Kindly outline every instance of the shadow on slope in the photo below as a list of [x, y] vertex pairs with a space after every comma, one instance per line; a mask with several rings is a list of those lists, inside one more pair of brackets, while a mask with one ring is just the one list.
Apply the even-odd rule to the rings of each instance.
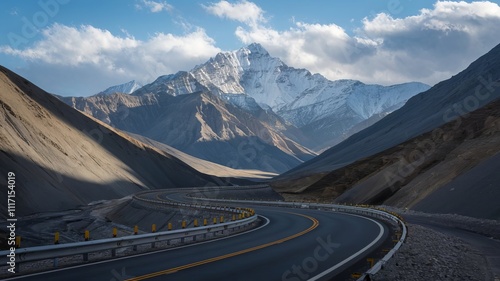
[[[131, 181], [127, 181], [123, 179], [117, 179], [111, 182], [94, 182], [86, 181], [67, 175], [61, 173], [49, 167], [40, 166], [29, 159], [19, 154], [5, 151], [0, 151], [0, 174], [5, 176], [10, 172], [15, 173], [16, 209], [16, 217], [21, 217], [43, 212], [50, 212], [74, 209], [87, 204], [93, 201], [113, 199], [121, 197], [144, 190], [148, 190], [148, 187], [139, 185]], [[7, 218], [7, 196], [0, 197], [0, 216], [5, 219]], [[7, 185], [1, 184], [1, 194], [7, 194]]]
[[[158, 188], [193, 186], [202, 186], [208, 183], [221, 182], [216, 177], [208, 176], [200, 173], [178, 159], [160, 151], [145, 145], [121, 132], [115, 130], [94, 119], [83, 114], [67, 105], [53, 96], [47, 93], [25, 79], [2, 67], [1, 70], [21, 91], [20, 95], [26, 95], [35, 102], [27, 101], [31, 106], [40, 107], [47, 110], [69, 127], [84, 133], [95, 141], [96, 144], [104, 148], [127, 166], [132, 174], [133, 174], [148, 186]], [[36, 128], [42, 131], [49, 128]]]
[[[482, 108], [422, 135], [370, 157], [363, 159], [327, 174], [317, 174], [315, 179], [311, 178], [312, 183], [302, 190], [299, 196], [314, 197], [339, 203], [382, 204], [403, 208], [414, 208], [425, 211], [453, 213], [484, 218], [500, 219], [498, 203], [492, 199], [500, 196], [500, 189], [495, 183], [499, 178], [496, 171], [499, 165], [500, 141], [500, 101], [495, 101]], [[294, 191], [292, 186], [288, 191]], [[284, 184], [282, 190], [286, 190]]]
[[303, 161], [303, 159], [310, 159], [312, 156], [308, 154], [300, 154], [298, 151], [296, 155], [288, 154], [276, 147], [263, 142], [259, 137], [234, 137], [233, 139], [227, 140], [220, 140], [196, 142], [184, 150], [187, 153], [209, 161], [235, 169], [250, 169], [257, 170], [261, 169], [269, 173], [279, 173], [285, 171]]
[[500, 153], [497, 154], [485, 160], [467, 172], [457, 177], [431, 194], [415, 205], [412, 209], [420, 211], [435, 213], [447, 213], [471, 216], [474, 217], [500, 220], [500, 205], [496, 199], [500, 197], [500, 188], [498, 184], [500, 180]]

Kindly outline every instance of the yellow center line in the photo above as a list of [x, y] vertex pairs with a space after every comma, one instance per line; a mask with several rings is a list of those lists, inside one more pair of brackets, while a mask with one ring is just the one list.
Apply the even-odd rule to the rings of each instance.
[[281, 239], [257, 246], [220, 256], [211, 258], [181, 266], [152, 273], [128, 279], [125, 281], [134, 281], [145, 280], [150, 278], [157, 277], [162, 275], [171, 274], [182, 270], [187, 269], [206, 264], [225, 259], [258, 250], [278, 244], [285, 242], [303, 235], [313, 230], [318, 227], [319, 221], [312, 217], [306, 215], [295, 213], [290, 213], [304, 217], [312, 221], [313, 223], [310, 227], [300, 232], [290, 236]]

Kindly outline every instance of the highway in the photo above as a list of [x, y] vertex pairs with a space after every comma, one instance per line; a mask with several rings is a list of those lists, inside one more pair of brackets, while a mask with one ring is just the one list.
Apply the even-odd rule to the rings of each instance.
[[198, 243], [182, 247], [94, 263], [15, 278], [10, 280], [107, 280], [130, 280], [281, 280], [285, 281], [316, 280], [336, 280], [334, 277], [381, 245], [389, 234], [385, 225], [372, 219], [348, 214], [308, 209], [293, 209], [274, 207], [253, 206], [262, 221], [261, 226], [249, 232], [212, 241]]

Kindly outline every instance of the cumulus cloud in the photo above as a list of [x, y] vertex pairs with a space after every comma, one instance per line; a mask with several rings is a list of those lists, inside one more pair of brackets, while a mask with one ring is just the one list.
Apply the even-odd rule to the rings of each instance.
[[[214, 40], [207, 35], [203, 29], [198, 28], [191, 32], [180, 36], [170, 34], [158, 33], [146, 40], [139, 40], [129, 35], [123, 37], [115, 35], [108, 31], [88, 25], [83, 25], [79, 27], [72, 27], [59, 24], [55, 24], [42, 31], [42, 39], [30, 47], [23, 49], [15, 49], [9, 46], [0, 46], [0, 53], [16, 56], [24, 59], [30, 64], [28, 70], [31, 77], [43, 77], [44, 73], [61, 74], [77, 71], [82, 74], [71, 78], [65, 79], [54, 85], [45, 83], [41, 85], [51, 91], [61, 94], [91, 94], [107, 87], [113, 83], [120, 83], [134, 79], [144, 82], [148, 82], [162, 75], [176, 72], [180, 70], [188, 70], [195, 65], [203, 62], [221, 50], [215, 46]], [[89, 79], [95, 82], [90, 84], [82, 84], [80, 79]], [[75, 89], [72, 93], [59, 92], [58, 89]]]
[[[500, 8], [498, 4], [487, 2], [465, 2], [439, 1], [430, 9], [423, 9], [415, 15], [401, 18], [382, 13], [364, 19], [357, 30], [347, 31], [334, 23], [322, 24], [293, 21], [291, 27], [285, 30], [277, 30], [267, 25], [265, 11], [252, 2], [244, 0], [236, 3], [221, 1], [203, 7], [208, 13], [241, 23], [235, 30], [236, 37], [244, 44], [259, 42], [273, 55], [281, 58], [290, 66], [305, 68], [322, 74], [331, 79], [357, 79], [367, 83], [391, 84], [412, 81], [419, 81], [432, 84], [448, 78], [465, 68], [470, 63], [500, 42]], [[15, 70], [54, 93], [76, 95], [93, 94], [111, 85], [126, 82], [133, 79], [143, 82], [149, 82], [161, 75], [189, 69], [221, 51], [204, 29], [190, 26], [182, 35], [157, 33], [145, 40], [140, 40], [125, 32], [119, 35], [88, 25], [75, 27], [55, 24], [41, 30], [41, 39], [26, 48], [0, 46], [0, 53], [22, 58], [27, 61], [25, 68]], [[152, 1], [144, 0], [140, 2], [143, 8]], [[148, 9], [155, 11], [161, 9], [151, 5]], [[169, 5], [164, 2], [153, 2], [163, 5]]]
[[266, 22], [264, 15], [264, 11], [258, 6], [254, 3], [250, 2], [244, 0], [234, 4], [230, 3], [227, 1], [221, 1], [207, 6], [203, 5], [204, 8], [210, 13], [219, 17], [238, 21], [246, 24], [253, 27], [257, 27], [260, 23]]
[[136, 4], [136, 9], [141, 9], [145, 8], [150, 10], [150, 12], [155, 13], [161, 12], [164, 11], [168, 11], [166, 12], [172, 11], [173, 7], [173, 6], [163, 1], [164, 2], [158, 2], [146, 0], [142, 0], [140, 3]]
[[475, 2], [469, 3], [463, 2], [441, 1], [436, 3], [432, 9], [424, 9], [417, 15], [400, 19], [394, 18], [385, 14], [380, 14], [372, 19], [364, 19], [362, 28], [358, 31], [360, 36], [379, 43], [377, 47], [378, 56], [372, 60], [377, 63], [385, 60], [395, 61], [385, 71], [387, 76], [391, 73], [398, 73], [403, 77], [415, 77], [430, 83], [434, 83], [447, 78], [466, 67], [469, 63], [488, 51], [500, 42], [500, 6], [490, 2]]
[[331, 79], [357, 79], [370, 83], [390, 84], [411, 81], [421, 81], [432, 85], [455, 74], [500, 42], [500, 8], [497, 4], [489, 2], [465, 2], [439, 1], [430, 9], [423, 9], [416, 15], [403, 18], [394, 18], [389, 14], [381, 13], [371, 18], [365, 18], [362, 22], [362, 26], [351, 35], [342, 28], [334, 24], [317, 24], [298, 22], [288, 30], [278, 31], [257, 22], [236, 28], [235, 34], [244, 43], [259, 42], [274, 55], [280, 57], [290, 65], [321, 73]]

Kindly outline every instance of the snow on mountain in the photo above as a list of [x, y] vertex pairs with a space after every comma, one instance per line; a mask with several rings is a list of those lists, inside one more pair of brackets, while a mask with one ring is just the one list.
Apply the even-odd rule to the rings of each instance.
[[263, 109], [253, 98], [247, 95], [243, 94], [221, 94], [220, 96], [225, 100], [234, 105], [249, 112], [255, 112]]
[[271, 57], [267, 51], [259, 44], [254, 43], [245, 48], [232, 52], [220, 53], [206, 63], [196, 67], [191, 71], [194, 77], [213, 92], [232, 94], [246, 94], [254, 98], [259, 104], [263, 104], [269, 106], [275, 110], [284, 106], [295, 100], [301, 93], [317, 84], [318, 79], [326, 79], [319, 75], [313, 75], [308, 71], [304, 69], [297, 69], [289, 67], [278, 58]]
[[134, 80], [133, 80], [126, 83], [118, 85], [112, 86], [103, 91], [98, 94], [101, 94], [106, 95], [116, 93], [121, 93], [130, 94], [142, 87], [142, 85]]
[[328, 81], [318, 85], [305, 91], [291, 103], [278, 109], [277, 113], [297, 126], [301, 127], [331, 115], [335, 115], [335, 111], [341, 111], [346, 110], [351, 111], [362, 120], [365, 120], [376, 114], [384, 113], [389, 109], [392, 111], [400, 107], [410, 98], [415, 95], [428, 89], [427, 85], [420, 83], [409, 83], [390, 86], [373, 85], [369, 85], [353, 80], [339, 80], [335, 81]]
[[210, 91], [204, 85], [200, 84], [192, 74], [192, 73], [184, 71], [180, 71], [175, 74], [166, 75], [158, 77], [155, 81], [139, 89], [132, 94], [137, 95], [142, 95], [150, 93], [157, 94], [167, 94], [173, 96], [177, 96], [197, 92], [206, 91]]

